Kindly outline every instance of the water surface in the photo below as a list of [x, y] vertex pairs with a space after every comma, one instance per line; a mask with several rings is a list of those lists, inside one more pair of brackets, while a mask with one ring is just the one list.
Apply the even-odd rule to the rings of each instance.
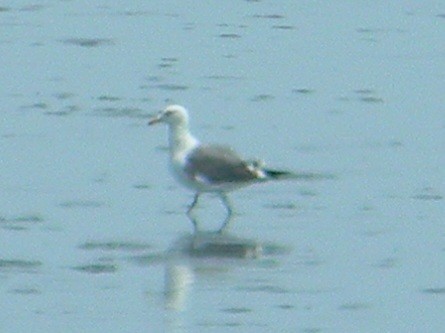
[[[163, 332], [229, 331], [258, 332], [368, 332], [441, 331], [444, 326], [444, 238], [443, 105], [445, 9], [439, 2], [381, 1], [371, 3], [239, 1], [195, 3], [191, 1], [73, 2], [48, 0], [38, 4], [26, 1], [5, 1], [0, 7], [1, 96], [0, 149], [0, 331], [5, 332]], [[175, 183], [167, 171], [166, 129], [146, 127], [147, 118], [168, 103], [181, 103], [190, 109], [194, 133], [205, 141], [232, 144], [244, 157], [264, 159], [270, 166], [326, 176], [254, 187], [231, 194], [237, 213], [225, 238], [212, 234], [224, 218], [224, 210], [216, 199], [204, 197], [198, 212], [202, 234], [192, 235], [192, 225], [184, 213], [193, 196]]]

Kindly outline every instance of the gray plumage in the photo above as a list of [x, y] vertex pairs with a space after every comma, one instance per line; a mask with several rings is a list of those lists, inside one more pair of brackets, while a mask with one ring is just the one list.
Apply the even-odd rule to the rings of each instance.
[[230, 147], [217, 145], [201, 145], [194, 149], [187, 158], [185, 168], [185, 172], [194, 179], [199, 178], [204, 179], [209, 183], [215, 184], [236, 182], [236, 183], [253, 181], [261, 178], [252, 166], [251, 166], [235, 153]]

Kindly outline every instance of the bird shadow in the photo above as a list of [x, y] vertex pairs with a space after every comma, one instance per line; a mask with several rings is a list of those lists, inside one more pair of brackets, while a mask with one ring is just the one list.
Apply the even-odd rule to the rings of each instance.
[[[266, 270], [272, 270], [281, 264], [281, 257], [291, 253], [291, 248], [284, 245], [240, 236], [227, 230], [228, 225], [233, 220], [231, 216], [229, 220], [224, 220], [223, 225], [215, 231], [202, 231], [197, 228], [192, 232], [180, 235], [172, 241], [166, 250], [160, 252], [146, 253], [128, 258], [139, 266], [151, 267], [155, 265], [161, 265], [164, 269], [164, 286], [161, 300], [165, 309], [173, 311], [169, 313], [181, 313], [187, 309], [190, 302], [199, 292], [201, 285], [206, 286], [211, 280], [216, 284], [232, 273], [236, 276], [249, 273], [249, 267], [255, 270], [259, 268]], [[196, 218], [192, 223], [197, 224]]]
[[228, 214], [224, 219], [220, 227], [214, 231], [206, 231], [200, 230], [200, 222], [197, 217], [192, 214], [186, 214], [193, 226], [193, 234], [183, 237], [171, 247], [176, 250], [180, 249], [183, 255], [194, 257], [213, 257], [236, 258], [255, 258], [260, 256], [262, 252], [262, 246], [257, 240], [241, 238], [232, 234], [228, 230], [234, 219], [233, 214]]
[[180, 252], [181, 255], [193, 258], [232, 258], [253, 259], [261, 257], [263, 253], [263, 244], [255, 239], [249, 239], [240, 237], [226, 232], [222, 233], [218, 231], [199, 231], [179, 238], [170, 248], [170, 252]]
[[225, 230], [222, 232], [218, 231], [197, 231], [180, 237], [173, 242], [167, 251], [167, 258], [165, 268], [164, 303], [165, 308], [172, 310], [183, 310], [187, 308], [187, 299], [193, 298], [189, 295], [194, 293], [194, 289], [203, 282], [208, 283], [209, 279], [220, 281], [222, 277], [238, 270], [249, 272], [248, 267], [259, 268], [269, 270], [280, 266], [281, 261], [280, 257], [290, 253], [291, 247], [250, 238], [241, 237]]
[[228, 232], [210, 231], [197, 231], [193, 233], [181, 236], [172, 243], [167, 252], [165, 264], [164, 287], [164, 307], [169, 310], [180, 311], [187, 309], [188, 299], [193, 298], [194, 290], [199, 289], [199, 285], [210, 281], [220, 281], [223, 277], [233, 273], [240, 269], [245, 270], [249, 267], [261, 268], [268, 270], [280, 265], [280, 256], [288, 254], [291, 250], [284, 246], [241, 237], [235, 235]]

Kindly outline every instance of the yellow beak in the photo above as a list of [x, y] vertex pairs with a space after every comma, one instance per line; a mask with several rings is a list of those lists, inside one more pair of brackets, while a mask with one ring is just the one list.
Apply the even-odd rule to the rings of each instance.
[[156, 116], [155, 116], [149, 120], [148, 125], [150, 126], [160, 122], [161, 121], [161, 117], [158, 115]]

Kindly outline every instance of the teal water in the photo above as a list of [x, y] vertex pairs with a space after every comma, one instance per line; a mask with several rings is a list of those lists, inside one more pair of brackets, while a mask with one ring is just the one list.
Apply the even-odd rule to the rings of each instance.
[[[213, 1], [132, 1], [124, 4], [114, 1], [49, 1], [37, 4], [24, 1], [4, 1], [0, 7], [0, 100], [0, 332], [195, 332], [200, 330], [258, 332], [438, 332], [444, 328], [445, 280], [443, 139], [445, 6], [436, 1], [373, 2]], [[167, 171], [166, 129], [146, 127], [148, 117], [170, 103], [183, 103], [190, 111], [194, 133], [204, 141], [232, 144], [246, 158], [263, 158], [269, 166], [336, 176], [328, 179], [278, 183], [248, 188], [231, 194], [236, 213], [226, 240], [215, 240], [211, 234], [191, 236], [192, 226], [184, 213], [193, 195], [177, 185]], [[204, 197], [198, 213], [202, 230], [216, 230], [225, 214], [217, 199]]]

